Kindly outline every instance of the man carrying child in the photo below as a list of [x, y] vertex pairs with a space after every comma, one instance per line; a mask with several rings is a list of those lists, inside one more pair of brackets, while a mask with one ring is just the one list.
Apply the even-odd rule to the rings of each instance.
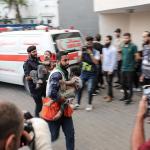
[[[68, 115], [65, 114], [66, 110], [69, 106], [69, 103], [68, 98], [70, 97], [74, 97], [74, 91], [67, 92], [67, 90], [73, 90], [75, 86], [76, 79], [73, 79], [69, 80], [69, 75], [67, 69], [69, 66], [69, 59], [68, 55], [64, 52], [60, 52], [58, 53], [57, 54], [57, 64], [56, 68], [52, 71], [50, 75], [47, 83], [46, 96], [50, 99], [52, 103], [58, 103], [60, 106], [60, 108], [57, 113], [53, 120], [47, 120], [48, 122], [51, 133], [52, 138], [51, 136], [52, 141], [56, 141], [58, 139], [60, 127], [62, 127], [62, 129], [65, 135], [66, 139], [66, 149], [69, 150], [74, 150], [74, 145], [75, 141], [74, 134], [74, 128], [73, 121], [71, 115], [72, 113]], [[70, 85], [70, 89], [66, 88]], [[64, 88], [63, 86], [64, 84]], [[64, 89], [64, 93], [63, 91]]]

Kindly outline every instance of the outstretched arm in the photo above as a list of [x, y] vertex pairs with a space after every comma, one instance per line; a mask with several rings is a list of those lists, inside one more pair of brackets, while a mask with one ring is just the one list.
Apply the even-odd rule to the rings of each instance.
[[147, 100], [146, 96], [143, 96], [141, 102], [140, 100], [139, 108], [136, 119], [134, 130], [133, 130], [131, 142], [132, 150], [139, 150], [140, 146], [145, 143], [145, 139], [144, 128], [144, 118], [147, 108], [147, 104], [146, 100]]

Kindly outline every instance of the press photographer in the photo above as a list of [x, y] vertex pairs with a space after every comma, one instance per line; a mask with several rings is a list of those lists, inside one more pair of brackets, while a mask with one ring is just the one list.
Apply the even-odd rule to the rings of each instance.
[[30, 146], [28, 147], [32, 150], [52, 150], [51, 143], [51, 137], [49, 129], [47, 124], [43, 119], [37, 118], [33, 118], [33, 116], [28, 112], [24, 112], [24, 130], [23, 134], [21, 138], [21, 146], [25, 146], [23, 145]]
[[80, 61], [82, 65], [81, 71], [81, 75], [80, 77], [82, 81], [83, 85], [83, 87], [79, 90], [77, 100], [77, 104], [75, 105], [75, 109], [79, 108], [80, 107], [80, 103], [82, 95], [82, 93], [84, 86], [87, 81], [88, 85], [88, 104], [86, 108], [87, 111], [91, 111], [93, 108], [92, 103], [93, 95], [92, 95], [94, 91], [95, 82], [97, 71], [97, 66], [99, 63], [100, 59], [100, 55], [99, 51], [95, 50], [93, 47], [93, 37], [90, 36], [86, 38], [87, 44], [87, 46], [82, 48], [81, 54], [80, 57]]

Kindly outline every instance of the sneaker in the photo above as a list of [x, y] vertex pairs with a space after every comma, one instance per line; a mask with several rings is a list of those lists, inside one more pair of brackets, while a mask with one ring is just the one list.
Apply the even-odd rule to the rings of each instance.
[[122, 93], [125, 91], [122, 89], [119, 91]]
[[94, 96], [95, 96], [99, 94], [100, 93], [99, 90], [97, 90], [91, 95]]
[[126, 101], [128, 99], [124, 97], [118, 100], [122, 101]]
[[141, 92], [142, 91], [141, 88], [133, 88], [133, 91], [136, 92]]
[[[123, 93], [124, 91], [125, 90], [121, 89], [120, 92]], [[129, 90], [126, 91], [129, 92]]]
[[73, 107], [74, 110], [78, 109], [79, 107], [80, 109], [80, 105], [79, 104], [75, 104]]
[[142, 92], [142, 89], [141, 88], [137, 88], [137, 92]]
[[93, 106], [91, 104], [87, 106], [85, 110], [88, 111], [89, 111], [93, 110]]
[[125, 103], [125, 105], [127, 105], [131, 104], [132, 100], [130, 99], [128, 99]]

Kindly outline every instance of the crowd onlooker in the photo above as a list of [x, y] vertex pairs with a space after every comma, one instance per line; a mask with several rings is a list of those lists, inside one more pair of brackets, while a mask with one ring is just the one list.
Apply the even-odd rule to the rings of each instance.
[[105, 98], [107, 102], [111, 102], [113, 98], [113, 88], [112, 90], [113, 78], [115, 69], [117, 60], [117, 52], [116, 48], [112, 45], [112, 36], [109, 35], [105, 37], [105, 41], [104, 46], [102, 50], [103, 51], [102, 60], [102, 68], [104, 72], [104, 76], [105, 75], [108, 86], [108, 93], [106, 97]]

